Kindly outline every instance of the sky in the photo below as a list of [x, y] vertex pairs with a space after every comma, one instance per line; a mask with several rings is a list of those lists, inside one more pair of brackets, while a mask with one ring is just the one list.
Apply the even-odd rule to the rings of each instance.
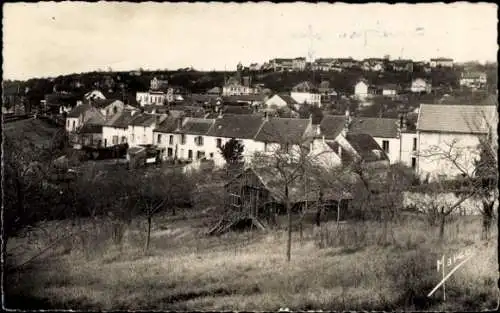
[[235, 70], [238, 62], [247, 65], [254, 62], [262, 63], [276, 57], [351, 57], [359, 59], [373, 57], [409, 58], [415, 60], [428, 60], [435, 57], [450, 57], [458, 62], [471, 61], [497, 61], [497, 10], [495, 4], [472, 4], [468, 3], [434, 4], [315, 4], [297, 2], [285, 4], [261, 3], [236, 4], [226, 3], [181, 3], [57, 2], [40, 3], [8, 3], [3, 6], [3, 67], [4, 79], [26, 79], [34, 77], [47, 77], [98, 70], [175, 69], [191, 66], [198, 70]]

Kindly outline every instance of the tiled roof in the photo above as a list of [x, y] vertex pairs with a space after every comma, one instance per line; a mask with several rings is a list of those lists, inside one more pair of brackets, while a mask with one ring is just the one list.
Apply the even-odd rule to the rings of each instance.
[[242, 95], [224, 96], [223, 98], [223, 102], [229, 102], [248, 101], [263, 101], [265, 96], [266, 95], [256, 94], [254, 95]]
[[176, 118], [169, 116], [164, 121], [160, 123], [154, 131], [156, 132], [171, 133], [175, 131], [180, 120], [179, 118]]
[[143, 114], [145, 113], [141, 114], [136, 114], [136, 117], [131, 120], [129, 124], [131, 126], [150, 126], [156, 121], [157, 115], [147, 114]]
[[389, 118], [385, 118], [358, 117], [354, 118], [349, 126], [349, 132], [355, 134], [368, 134], [374, 137], [396, 138], [398, 134], [398, 125], [399, 119]]
[[[383, 160], [388, 160], [386, 155], [377, 143], [373, 138], [373, 137], [367, 134], [353, 134], [347, 133], [346, 139], [349, 143], [360, 156], [363, 160], [367, 162]], [[379, 156], [375, 151], [373, 150], [379, 151]]]
[[345, 116], [343, 115], [325, 115], [321, 121], [320, 126], [321, 135], [326, 137], [324, 138], [327, 139], [334, 139], [339, 135], [343, 128], [345, 124]]
[[301, 92], [305, 91], [307, 92], [315, 90], [317, 90], [317, 87], [312, 83], [308, 81], [304, 81], [296, 85], [291, 89], [294, 91]]
[[129, 124], [138, 114], [132, 115], [132, 112], [128, 110], [124, 110], [120, 112], [119, 112], [112, 117], [111, 119], [106, 122], [105, 126], [107, 126], [119, 128], [127, 128]]
[[72, 118], [77, 118], [81, 115], [88, 110], [92, 109], [91, 108], [90, 104], [82, 104], [80, 105], [79, 105], [74, 108], [69, 113], [68, 111], [67, 117]]
[[223, 111], [224, 114], [252, 114], [253, 112], [253, 110], [252, 109], [248, 107], [234, 106], [226, 106]]
[[78, 133], [82, 134], [97, 133], [102, 133], [102, 129], [103, 125], [99, 125], [90, 123], [86, 123], [79, 129]]
[[459, 105], [437, 104], [421, 104], [419, 114], [417, 125], [417, 130], [422, 131], [444, 132], [467, 133], [488, 133], [490, 126], [496, 127], [498, 118], [496, 106], [490, 105], [480, 106], [482, 105]]
[[[350, 151], [346, 149], [342, 149], [340, 155], [341, 160], [342, 164], [346, 165], [352, 162], [355, 158]], [[326, 141], [326, 143], [338, 156], [338, 153], [340, 145], [338, 142], [334, 141]]]
[[100, 109], [100, 108], [104, 108], [111, 104], [112, 103], [116, 101], [122, 101], [115, 99], [97, 99], [91, 101], [92, 106], [93, 106]]
[[178, 132], [180, 133], [198, 135], [206, 135], [216, 120], [212, 119], [194, 118], [190, 117], [186, 119], [181, 128]]
[[225, 114], [222, 118], [216, 119], [214, 125], [207, 134], [210, 136], [219, 137], [234, 138], [247, 139], [254, 138], [257, 134], [264, 121], [263, 117], [256, 115], [241, 115]]
[[285, 101], [287, 105], [295, 105], [299, 103], [289, 95], [287, 94], [279, 94], [278, 96], [283, 100]]
[[311, 124], [311, 120], [307, 119], [281, 118], [271, 118], [265, 122], [255, 138], [257, 140], [263, 142], [285, 143], [300, 144], [303, 142], [304, 136], [306, 132], [308, 127]]

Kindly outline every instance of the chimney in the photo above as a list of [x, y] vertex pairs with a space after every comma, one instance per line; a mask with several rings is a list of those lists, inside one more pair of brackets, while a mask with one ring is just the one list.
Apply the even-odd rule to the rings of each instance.
[[179, 131], [181, 129], [182, 125], [182, 117], [181, 117], [177, 119], [177, 125], [176, 130]]
[[319, 136], [321, 135], [321, 132], [320, 125], [317, 125], [316, 130], [316, 135]]

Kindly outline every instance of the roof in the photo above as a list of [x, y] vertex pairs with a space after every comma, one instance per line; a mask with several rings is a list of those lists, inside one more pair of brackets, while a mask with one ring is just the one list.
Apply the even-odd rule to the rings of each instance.
[[[353, 134], [347, 133], [346, 139], [363, 160], [367, 162], [383, 160], [388, 160], [386, 155], [377, 143], [373, 138], [373, 137], [367, 134]], [[379, 151], [378, 153], [373, 151]]]
[[121, 103], [121, 100], [113, 99], [94, 99], [96, 100], [92, 100], [91, 105], [95, 107], [101, 109], [99, 108], [104, 108], [111, 104], [112, 103], [116, 101], [120, 101]]
[[[340, 156], [342, 164], [346, 164], [351, 163], [354, 159], [355, 158], [350, 151], [346, 149], [342, 149]], [[334, 141], [327, 141], [325, 142], [338, 156], [338, 152], [340, 145], [338, 142]]]
[[252, 109], [248, 107], [232, 106], [228, 106], [224, 108], [223, 113], [226, 114], [252, 114], [253, 112], [253, 110]]
[[241, 115], [225, 114], [222, 118], [216, 119], [214, 125], [210, 130], [207, 135], [217, 137], [248, 139], [254, 138], [256, 136], [264, 121], [262, 117], [257, 115]]
[[392, 84], [388, 83], [390, 84], [385, 84], [381, 86], [383, 89], [390, 90], [398, 90], [400, 88], [399, 85], [395, 84]]
[[68, 118], [78, 118], [85, 112], [93, 108], [89, 105], [91, 104], [81, 104], [72, 109], [67, 115]]
[[343, 128], [345, 123], [345, 116], [343, 115], [325, 115], [321, 121], [320, 125], [321, 135], [326, 137], [324, 138], [329, 139], [334, 139], [339, 135]]
[[304, 81], [296, 85], [292, 88], [292, 91], [301, 92], [305, 91], [308, 92], [313, 90], [317, 90], [317, 87], [312, 83], [308, 81]]
[[[246, 170], [246, 172], [251, 171], [256, 175], [264, 186], [270, 193], [273, 198], [278, 201], [282, 201], [284, 198], [284, 189], [283, 178], [275, 167], [253, 167]], [[310, 177], [308, 184], [308, 189], [304, 188], [303, 181], [302, 179], [296, 179], [289, 184], [289, 200], [293, 203], [308, 201], [318, 201], [320, 194], [320, 186], [313, 177]], [[350, 193], [340, 191], [344, 187], [339, 185], [340, 186], [333, 186], [329, 190], [324, 190], [323, 195], [324, 199], [337, 199], [340, 197], [344, 199], [352, 198]], [[282, 168], [286, 172], [291, 172], [292, 168]], [[242, 176], [240, 173], [237, 178]]]
[[429, 60], [434, 61], [453, 61], [453, 59], [449, 58], [432, 58]]
[[395, 138], [398, 136], [398, 127], [399, 119], [395, 118], [361, 117], [356, 117], [358, 118], [353, 118], [349, 127], [349, 132], [355, 134], [368, 134], [374, 137]]
[[422, 131], [443, 132], [466, 133], [482, 133], [484, 134], [489, 132], [489, 126], [496, 127], [497, 121], [498, 120], [496, 106], [490, 105], [459, 105], [437, 104], [421, 104], [419, 112], [419, 116], [417, 124], [417, 130]]
[[182, 126], [177, 132], [186, 134], [201, 135], [206, 135], [214, 123], [216, 119], [212, 119], [196, 118], [190, 117], [185, 120], [185, 121]]
[[146, 114], [142, 113], [144, 114], [136, 114], [136, 116], [130, 121], [129, 125], [132, 126], [150, 126], [155, 122], [158, 115]]
[[255, 140], [265, 142], [284, 143], [301, 144], [306, 131], [311, 123], [310, 119], [279, 118], [271, 118], [264, 123], [255, 138]]
[[171, 133], [175, 131], [177, 127], [179, 119], [174, 117], [169, 116], [154, 129], [155, 132]]
[[225, 96], [223, 97], [223, 101], [225, 102], [229, 102], [248, 101], [263, 101], [265, 96], [266, 95], [257, 94], [253, 94], [255, 95], [241, 95]]
[[110, 120], [107, 121], [104, 126], [114, 127], [119, 128], [127, 128], [129, 124], [137, 115], [132, 115], [132, 112], [128, 110], [124, 110], [120, 112], [119, 112], [113, 116]]
[[275, 96], [281, 97], [280, 98], [284, 101], [285, 101], [287, 105], [295, 105], [299, 103], [289, 95], [287, 94], [276, 94]]
[[102, 129], [103, 125], [94, 124], [90, 123], [86, 123], [79, 129], [78, 133], [83, 134], [98, 133], [102, 133]]
[[210, 89], [206, 92], [209, 93], [214, 93], [219, 94], [221, 93], [221, 89], [218, 87], [214, 87]]

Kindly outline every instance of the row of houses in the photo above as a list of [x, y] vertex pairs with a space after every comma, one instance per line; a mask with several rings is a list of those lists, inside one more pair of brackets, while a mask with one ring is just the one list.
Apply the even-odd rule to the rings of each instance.
[[[272, 117], [265, 112], [256, 114], [230, 114], [223, 112], [211, 115], [187, 116], [184, 112], [164, 111], [141, 111], [115, 100], [105, 104], [87, 103], [76, 106], [67, 116], [66, 129], [71, 134], [77, 134], [79, 145], [93, 145], [106, 147], [127, 143], [130, 147], [155, 146], [163, 160], [174, 159], [188, 161], [211, 160], [218, 166], [224, 166], [224, 161], [219, 148], [233, 138], [244, 144], [244, 160], [250, 162], [256, 152], [271, 153], [278, 148], [293, 152], [305, 146], [311, 155], [318, 155], [318, 161], [326, 166], [333, 166], [360, 159], [368, 163], [402, 163], [412, 168], [422, 176], [431, 175], [455, 175], [460, 171], [444, 161], [436, 161], [423, 153], [438, 147], [445, 152], [447, 146], [468, 150], [463, 156], [465, 164], [463, 168], [471, 169], [480, 139], [486, 136], [496, 137], [495, 127], [497, 118], [495, 105], [470, 105], [424, 104], [420, 106], [416, 130], [409, 129], [404, 113], [398, 118], [377, 118], [353, 117], [347, 111], [345, 115], [325, 115], [319, 124], [313, 124], [311, 119]], [[496, 139], [491, 142], [496, 145]]]
[[264, 71], [268, 70], [277, 71], [303, 71], [309, 68], [318, 71], [332, 71], [341, 72], [348, 69], [357, 67], [365, 71], [383, 72], [386, 71], [401, 71], [414, 72], [414, 66], [418, 67], [424, 71], [429, 73], [432, 69], [441, 68], [453, 68], [454, 64], [454, 60], [449, 58], [433, 58], [428, 62], [399, 59], [391, 60], [388, 58], [369, 58], [362, 60], [358, 60], [351, 58], [317, 58], [311, 63], [306, 61], [306, 57], [297, 57], [295, 58], [276, 58], [262, 64], [255, 63], [251, 63], [248, 68], [249, 71]]

